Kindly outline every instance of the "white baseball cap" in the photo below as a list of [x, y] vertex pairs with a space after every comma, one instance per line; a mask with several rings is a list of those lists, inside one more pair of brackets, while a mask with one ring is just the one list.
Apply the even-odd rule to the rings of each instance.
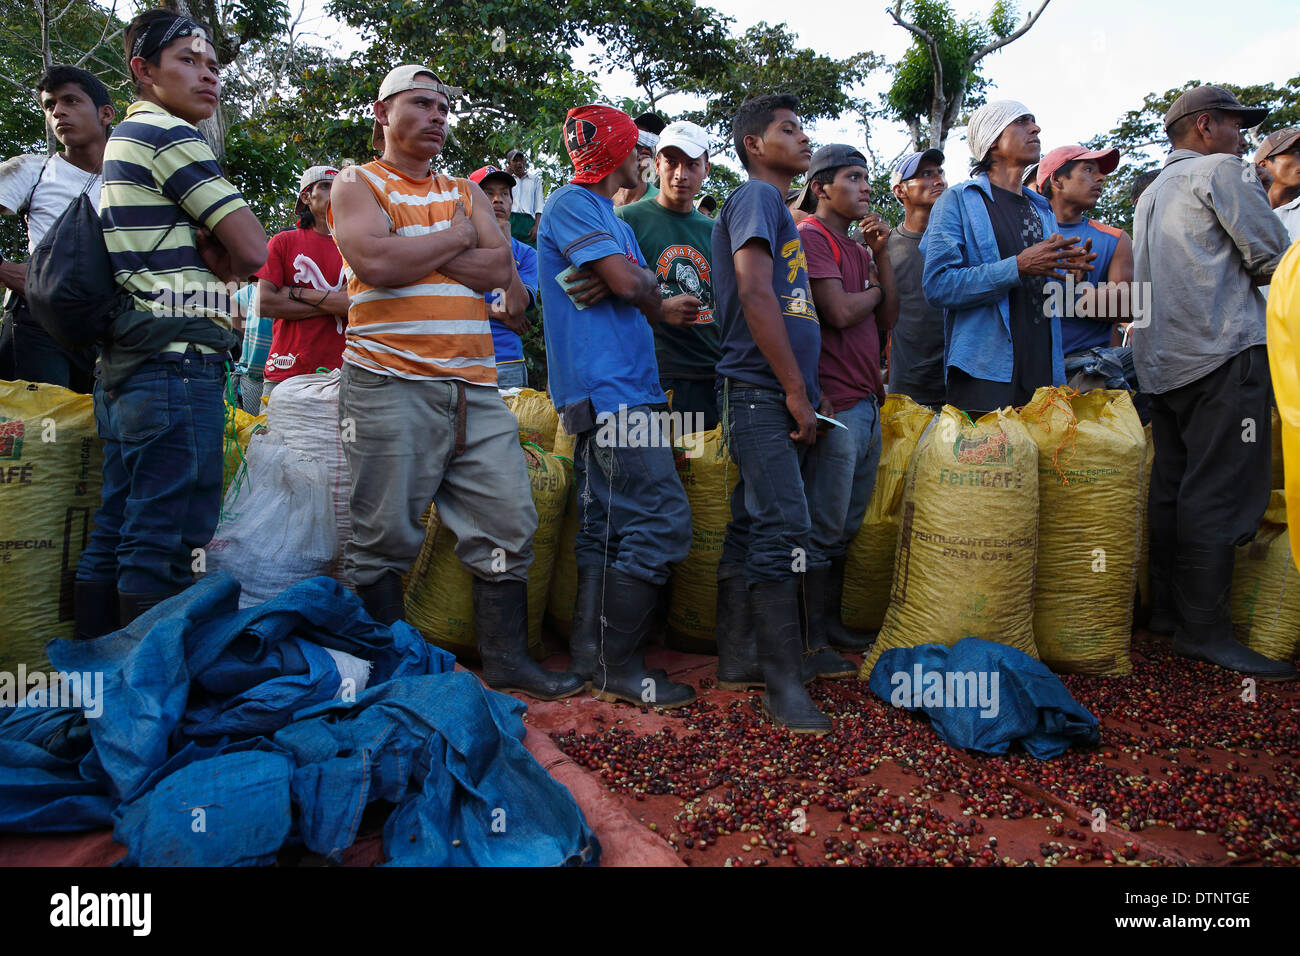
[[395, 68], [387, 74], [380, 87], [378, 97], [381, 101], [399, 93], [416, 89], [426, 89], [440, 92], [450, 100], [461, 96], [463, 92], [460, 88], [452, 87], [442, 83], [433, 70], [418, 64], [407, 64]]
[[698, 125], [685, 121], [677, 121], [666, 126], [660, 135], [655, 151], [656, 156], [666, 147], [677, 147], [691, 159], [695, 159], [706, 153], [709, 147], [708, 133]]

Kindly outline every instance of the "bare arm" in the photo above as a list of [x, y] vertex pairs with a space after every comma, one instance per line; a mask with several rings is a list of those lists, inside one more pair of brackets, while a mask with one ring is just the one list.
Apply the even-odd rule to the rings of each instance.
[[333, 185], [331, 199], [335, 241], [354, 274], [365, 284], [379, 288], [410, 285], [435, 270], [441, 270], [452, 258], [478, 245], [479, 229], [464, 215], [463, 204], [459, 204], [448, 228], [434, 233], [416, 236], [398, 236], [390, 230], [389, 222], [370, 189], [358, 176], [345, 179], [340, 175]]
[[25, 295], [25, 274], [26, 264], [4, 260], [0, 265], [0, 283], [20, 295]]
[[621, 254], [612, 254], [586, 264], [583, 268], [592, 272], [607, 286], [612, 294], [634, 305], [653, 323], [664, 322], [662, 299], [653, 273], [631, 261]]
[[794, 441], [807, 444], [814, 443], [816, 436], [816, 420], [798, 364], [789, 341], [780, 305], [772, 286], [773, 258], [766, 241], [754, 239], [746, 243], [733, 256], [740, 304], [752, 337], [785, 391], [787, 407], [795, 420], [797, 430], [790, 434]]
[[[310, 287], [287, 285], [279, 288], [267, 279], [258, 279], [257, 308], [259, 313], [273, 318], [290, 320], [314, 317], [324, 314], [335, 315], [347, 315], [350, 300], [345, 289], [323, 292]], [[294, 289], [299, 290], [295, 299]]]
[[210, 232], [228, 257], [230, 273], [225, 275], [213, 270], [222, 279], [242, 280], [256, 273], [265, 263], [267, 256], [267, 238], [263, 227], [249, 208], [241, 207], [223, 217]]
[[[1127, 321], [1131, 318], [1130, 287], [1134, 275], [1132, 241], [1127, 234], [1122, 234], [1108, 269], [1108, 280], [1080, 293], [1075, 311], [1107, 324]], [[1116, 304], [1116, 309], [1109, 308], [1112, 302]]]
[[839, 277], [811, 279], [814, 302], [819, 316], [835, 329], [846, 329], [854, 327], [871, 317], [877, 306], [881, 304], [883, 295], [880, 289], [850, 293], [846, 291]]
[[476, 232], [477, 241], [471, 248], [455, 256], [440, 267], [438, 271], [475, 291], [484, 293], [508, 287], [514, 268], [510, 245], [497, 223], [489, 201], [477, 185], [466, 181], [470, 192], [472, 214], [469, 221]]

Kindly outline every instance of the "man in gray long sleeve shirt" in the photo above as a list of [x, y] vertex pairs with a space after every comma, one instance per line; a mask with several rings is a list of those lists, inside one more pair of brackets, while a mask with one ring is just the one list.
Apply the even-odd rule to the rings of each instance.
[[1266, 349], [1265, 302], [1257, 287], [1267, 282], [1287, 248], [1287, 237], [1252, 169], [1241, 164], [1245, 129], [1262, 122], [1268, 111], [1243, 107], [1229, 91], [1205, 85], [1183, 93], [1165, 116], [1165, 128], [1174, 147], [1159, 176], [1142, 195], [1135, 214], [1135, 278], [1142, 299], [1136, 303], [1133, 340], [1136, 371], [1143, 390], [1151, 395], [1155, 455], [1150, 492], [1152, 612], [1150, 630], [1174, 634], [1175, 653], [1273, 681], [1295, 678], [1295, 668], [1248, 650], [1234, 639], [1229, 598], [1236, 547], [1252, 539], [1269, 500], [1271, 390]]

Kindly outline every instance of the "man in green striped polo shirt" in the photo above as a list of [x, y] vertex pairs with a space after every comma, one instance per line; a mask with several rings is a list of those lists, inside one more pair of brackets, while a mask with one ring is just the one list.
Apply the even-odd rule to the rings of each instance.
[[100, 215], [118, 286], [131, 294], [133, 306], [115, 319], [101, 357], [94, 392], [95, 417], [104, 442], [103, 497], [91, 538], [78, 566], [76, 588], [76, 634], [83, 639], [110, 632], [192, 584], [195, 551], [209, 544], [221, 507], [225, 364], [238, 339], [230, 332], [229, 293], [261, 267], [266, 257], [266, 234], [240, 194], [223, 176], [211, 150], [194, 125], [216, 112], [220, 90], [219, 67], [205, 25], [163, 9], [151, 9], [134, 18], [126, 28], [123, 44], [138, 96], [105, 148]]

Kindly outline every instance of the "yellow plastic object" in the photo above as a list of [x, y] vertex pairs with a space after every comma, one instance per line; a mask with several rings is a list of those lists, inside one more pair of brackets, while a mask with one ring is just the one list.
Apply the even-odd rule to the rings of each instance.
[[1038, 500], [1038, 449], [1022, 423], [1008, 410], [996, 410], [973, 423], [958, 409], [946, 405], [927, 427], [910, 462], [904, 494], [891, 598], [877, 642], [860, 669], [860, 679], [867, 680], [881, 653], [890, 649], [932, 644], [952, 645], [969, 635], [1009, 645], [1037, 658], [1033, 634], [1033, 595], [1037, 546]]
[[730, 492], [739, 479], [739, 469], [729, 458], [722, 436], [722, 430], [720, 426], [706, 432], [693, 433], [680, 439], [681, 446], [674, 449], [678, 475], [684, 486], [691, 511], [692, 543], [687, 557], [671, 571], [668, 619], [669, 635], [689, 650], [689, 644], [704, 644], [703, 651], [716, 644], [714, 630], [716, 621], [717, 571], [730, 513]]
[[101, 502], [103, 457], [102, 444], [96, 430], [91, 396], [52, 385], [0, 380], [0, 595], [6, 597], [0, 619], [0, 671], [13, 672], [20, 663], [32, 671], [49, 667], [44, 648], [51, 639], [73, 637], [74, 610], [73, 597], [76, 568], [93, 526], [93, 517]]
[[554, 452], [556, 435], [559, 424], [559, 418], [547, 393], [526, 388], [515, 395], [506, 397], [505, 401], [519, 422], [520, 443], [532, 443], [540, 446], [547, 452]]
[[1133, 671], [1129, 655], [1134, 591], [1140, 553], [1146, 440], [1139, 418], [1127, 391], [1098, 389], [1081, 394], [1066, 388], [1040, 387], [1018, 415], [1038, 447], [1038, 545], [1033, 617], [1034, 638], [1041, 659], [1054, 670], [1098, 676], [1125, 676]]
[[890, 394], [881, 407], [882, 450], [871, 498], [861, 525], [848, 546], [841, 612], [844, 623], [850, 628], [868, 630], [881, 628], [889, 601], [904, 487], [910, 458], [934, 413], [903, 395]]
[[227, 405], [223, 442], [223, 496], [231, 483], [244, 465], [248, 446], [253, 435], [266, 430], [267, 424], [267, 414], [253, 416], [238, 408]]
[[[1300, 241], [1290, 247], [1272, 276], [1267, 305], [1267, 342], [1274, 396], [1281, 422], [1287, 511], [1289, 515], [1293, 509], [1300, 516]], [[1291, 547], [1293, 558], [1300, 565], [1300, 543], [1292, 536]]]
[[[476, 656], [471, 575], [455, 554], [456, 537], [441, 526], [435, 508], [430, 507], [426, 524], [426, 538], [407, 579], [406, 619], [433, 643], [459, 655]], [[572, 478], [568, 463], [531, 444], [522, 447], [527, 463], [533, 501], [538, 514], [538, 529], [533, 540], [534, 560], [528, 575], [528, 613], [530, 649], [540, 649], [542, 617], [545, 611], [558, 544], [559, 531]]]

